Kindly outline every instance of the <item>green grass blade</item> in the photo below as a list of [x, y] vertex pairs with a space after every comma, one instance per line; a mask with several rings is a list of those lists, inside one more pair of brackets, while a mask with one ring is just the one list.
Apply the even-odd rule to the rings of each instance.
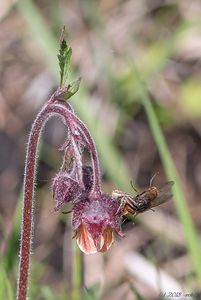
[[21, 222], [22, 201], [22, 193], [21, 193], [18, 198], [17, 206], [15, 212], [14, 218], [12, 231], [7, 242], [7, 246], [5, 256], [4, 254], [3, 262], [6, 272], [8, 272], [12, 270], [16, 265], [18, 260], [19, 248], [19, 238]]
[[100, 299], [99, 295], [98, 294], [98, 284], [97, 286], [96, 284], [88, 288], [85, 288], [85, 294], [84, 294], [82, 299], [85, 300], [96, 300]]
[[72, 255], [72, 294], [71, 296], [72, 300], [80, 300], [82, 299], [83, 289], [83, 271], [84, 273], [83, 266], [83, 255], [79, 248], [78, 248], [77, 244], [75, 240], [73, 240], [72, 243], [72, 250], [73, 248]]
[[5, 269], [3, 267], [3, 263], [0, 268], [0, 299], [14, 300], [14, 295], [11, 284], [8, 277], [7, 277]]
[[177, 213], [182, 223], [187, 244], [195, 270], [200, 281], [201, 281], [201, 254], [200, 249], [201, 245], [198, 239], [198, 235], [196, 231], [195, 227], [187, 206], [187, 202], [184, 194], [182, 190], [180, 181], [173, 161], [166, 142], [159, 124], [146, 88], [141, 79], [138, 70], [135, 70], [135, 75], [138, 80], [138, 90], [140, 94], [143, 105], [145, 109], [151, 130], [154, 138], [162, 161], [167, 177], [175, 182], [173, 189], [174, 196]]
[[135, 287], [131, 284], [129, 284], [130, 289], [132, 292], [136, 300], [145, 300], [145, 299]]

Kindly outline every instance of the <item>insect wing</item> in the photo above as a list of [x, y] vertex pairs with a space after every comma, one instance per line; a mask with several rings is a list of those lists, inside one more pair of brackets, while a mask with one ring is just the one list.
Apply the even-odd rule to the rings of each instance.
[[159, 191], [164, 193], [167, 192], [171, 192], [172, 186], [174, 185], [174, 181], [169, 181], [167, 182], [159, 188]]
[[153, 200], [151, 204], [151, 208], [154, 207], [155, 207], [164, 203], [170, 200], [173, 196], [171, 189], [174, 183], [173, 181], [170, 181], [166, 183], [159, 189], [159, 195]]

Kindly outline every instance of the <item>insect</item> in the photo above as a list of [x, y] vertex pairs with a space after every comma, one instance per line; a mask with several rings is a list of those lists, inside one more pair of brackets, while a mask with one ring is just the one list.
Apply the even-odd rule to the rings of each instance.
[[[131, 215], [136, 215], [160, 205], [166, 202], [171, 199], [172, 195], [171, 189], [174, 183], [173, 181], [169, 181], [159, 188], [156, 187], [151, 185], [153, 180], [153, 177], [152, 177], [149, 188], [141, 193], [134, 196], [127, 194], [122, 191], [117, 190], [113, 191], [112, 196], [112, 197], [118, 201], [119, 201], [120, 205], [118, 210], [117, 215], [120, 211], [122, 215], [133, 214]], [[135, 189], [132, 184], [133, 189], [136, 191], [136, 189]]]

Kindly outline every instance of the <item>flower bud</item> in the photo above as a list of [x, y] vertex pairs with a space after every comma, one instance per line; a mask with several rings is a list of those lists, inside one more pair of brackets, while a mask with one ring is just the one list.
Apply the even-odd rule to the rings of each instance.
[[75, 201], [82, 194], [83, 190], [80, 185], [79, 182], [74, 179], [71, 175], [66, 172], [60, 171], [56, 176], [54, 180], [52, 188], [53, 192], [53, 196], [56, 201], [56, 204], [54, 208], [55, 211], [59, 210], [65, 203]]

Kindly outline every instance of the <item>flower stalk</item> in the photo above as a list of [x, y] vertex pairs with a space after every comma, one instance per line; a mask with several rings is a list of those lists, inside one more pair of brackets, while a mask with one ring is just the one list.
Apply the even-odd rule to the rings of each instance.
[[93, 175], [94, 180], [90, 192], [91, 195], [101, 195], [100, 178], [100, 170], [96, 147], [89, 131], [84, 124], [73, 112], [70, 106], [68, 107], [63, 101], [58, 100], [57, 91], [42, 109], [38, 115], [32, 127], [28, 143], [27, 154], [25, 166], [24, 188], [23, 211], [23, 218], [21, 232], [20, 260], [19, 269], [19, 275], [17, 296], [17, 300], [22, 300], [26, 299], [28, 278], [29, 274], [30, 255], [33, 224], [33, 210], [34, 188], [38, 142], [39, 143], [40, 134], [47, 120], [54, 115], [62, 117], [69, 129], [69, 136], [71, 136], [71, 144], [73, 148], [77, 172], [78, 177], [78, 181], [83, 188], [82, 173], [82, 164], [80, 155], [77, 144], [77, 141], [87, 147], [91, 154]]
[[23, 212], [23, 218], [21, 230], [21, 240], [20, 253], [19, 276], [18, 281], [17, 300], [22, 300], [26, 299], [27, 289], [27, 285], [29, 272], [29, 268], [31, 241], [33, 225], [33, 209], [34, 187], [35, 172], [36, 166], [37, 149], [40, 133], [45, 122], [48, 118], [49, 113], [47, 107], [49, 106], [45, 106], [41, 111], [35, 121], [32, 127], [28, 143], [27, 154], [25, 165], [24, 187]]
[[[70, 103], [65, 101], [76, 93], [79, 87], [80, 79], [70, 84], [66, 85], [66, 78], [68, 71], [65, 66], [68, 66], [71, 55], [71, 49], [62, 41], [59, 57], [61, 70], [61, 85], [41, 110], [35, 120], [32, 127], [28, 143], [25, 167], [22, 223], [21, 230], [21, 236], [19, 270], [17, 290], [17, 300], [25, 300], [27, 296], [30, 262], [30, 256], [32, 239], [33, 223], [33, 210], [35, 179], [37, 154], [40, 135], [45, 124], [50, 117], [55, 116], [61, 117], [68, 129], [68, 133], [65, 142], [61, 148], [63, 152], [63, 161], [60, 169], [53, 181], [53, 196], [56, 200], [55, 211], [59, 210], [65, 203], [70, 202], [72, 205], [72, 227], [74, 235], [81, 250], [86, 253], [106, 252], [113, 242], [113, 233], [121, 234], [121, 217], [117, 213], [119, 206], [118, 202], [108, 195], [101, 191], [100, 167], [96, 147], [89, 131], [83, 122], [76, 116]], [[84, 165], [82, 157], [83, 151], [83, 147], [89, 151], [91, 158], [91, 166]]]

